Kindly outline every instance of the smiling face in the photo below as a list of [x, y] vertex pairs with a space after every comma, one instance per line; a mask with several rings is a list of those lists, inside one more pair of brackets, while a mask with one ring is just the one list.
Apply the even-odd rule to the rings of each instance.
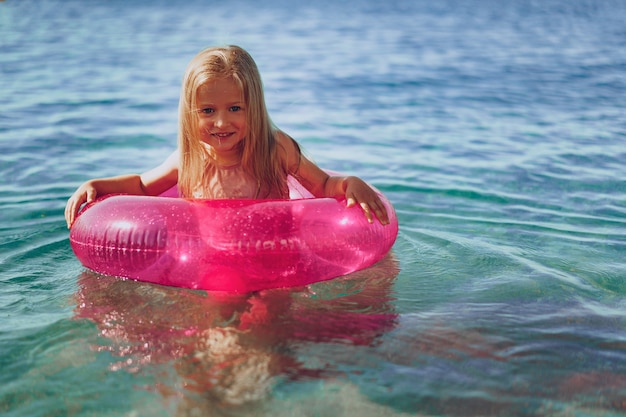
[[201, 140], [210, 147], [212, 156], [219, 162], [226, 164], [232, 164], [240, 161], [243, 142], [247, 134], [247, 125], [245, 104], [240, 85], [232, 78], [217, 78], [207, 82], [200, 87], [197, 92], [197, 100], [198, 126]]

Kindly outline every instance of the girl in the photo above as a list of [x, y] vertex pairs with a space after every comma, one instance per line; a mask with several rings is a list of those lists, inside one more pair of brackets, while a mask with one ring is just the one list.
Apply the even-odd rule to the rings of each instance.
[[292, 175], [316, 197], [346, 197], [348, 207], [359, 204], [371, 224], [375, 215], [382, 224], [388, 224], [387, 212], [376, 192], [358, 177], [330, 176], [303, 155], [298, 144], [290, 137], [275, 127], [270, 120], [265, 104], [260, 74], [252, 57], [239, 46], [206, 48], [190, 61], [184, 76], [179, 106], [178, 149], [160, 165], [140, 175], [135, 174], [89, 180], [81, 185], [68, 200], [65, 211], [68, 228], [72, 225], [81, 206], [95, 200], [98, 196], [114, 193], [157, 196], [177, 184], [182, 197], [215, 199], [222, 198], [267, 199], [289, 199], [287, 175]]

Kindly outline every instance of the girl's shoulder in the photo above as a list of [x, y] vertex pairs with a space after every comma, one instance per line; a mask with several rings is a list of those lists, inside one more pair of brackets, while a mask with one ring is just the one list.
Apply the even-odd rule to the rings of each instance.
[[178, 181], [179, 161], [179, 153], [177, 149], [171, 154], [159, 165], [141, 174], [141, 180], [149, 195], [158, 195], [175, 185]]
[[295, 143], [295, 140], [290, 136], [284, 132], [280, 130], [276, 130], [275, 133], [275, 138], [277, 142], [279, 145], [283, 146]]
[[165, 162], [172, 166], [178, 167], [180, 159], [180, 152], [179, 148], [176, 148], [167, 158]]
[[170, 154], [161, 164], [159, 167], [163, 172], [168, 172], [170, 173], [179, 171], [180, 165], [180, 152], [178, 148]]
[[295, 172], [300, 164], [301, 154], [301, 149], [298, 143], [289, 135], [277, 129], [275, 136], [278, 147], [278, 152], [280, 157], [288, 168], [290, 172]]

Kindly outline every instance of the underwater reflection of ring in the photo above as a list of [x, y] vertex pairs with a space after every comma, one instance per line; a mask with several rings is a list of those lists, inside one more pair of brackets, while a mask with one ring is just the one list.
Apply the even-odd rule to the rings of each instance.
[[[97, 351], [108, 351], [112, 357], [111, 369], [145, 373], [169, 363], [185, 381], [186, 389], [203, 393], [203, 398], [212, 404], [240, 404], [263, 399], [278, 380], [293, 378], [323, 378], [335, 376], [335, 371], [326, 367], [316, 368], [300, 362], [295, 351], [304, 344], [315, 345], [332, 343], [369, 346], [397, 325], [397, 316], [393, 302], [393, 284], [398, 273], [398, 262], [391, 253], [373, 266], [338, 279], [301, 287], [267, 290], [246, 294], [184, 290], [134, 281], [108, 278], [86, 270], [78, 277], [79, 288], [76, 294], [75, 318], [94, 322], [104, 339], [92, 348]], [[175, 381], [161, 380], [160, 384], [177, 385]]]

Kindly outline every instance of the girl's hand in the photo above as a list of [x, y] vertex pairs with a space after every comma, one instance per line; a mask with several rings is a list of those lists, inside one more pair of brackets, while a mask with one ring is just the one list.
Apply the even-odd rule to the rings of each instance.
[[387, 211], [379, 196], [369, 185], [359, 178], [351, 176], [344, 179], [345, 195], [347, 202], [347, 207], [352, 207], [358, 203], [363, 210], [370, 224], [374, 222], [374, 214], [381, 224], [385, 225], [389, 224], [389, 221]]
[[83, 204], [95, 201], [98, 195], [97, 189], [93, 185], [91, 181], [87, 181], [79, 187], [69, 199], [68, 199], [65, 210], [65, 217], [68, 229], [71, 227], [76, 218], [78, 212]]

